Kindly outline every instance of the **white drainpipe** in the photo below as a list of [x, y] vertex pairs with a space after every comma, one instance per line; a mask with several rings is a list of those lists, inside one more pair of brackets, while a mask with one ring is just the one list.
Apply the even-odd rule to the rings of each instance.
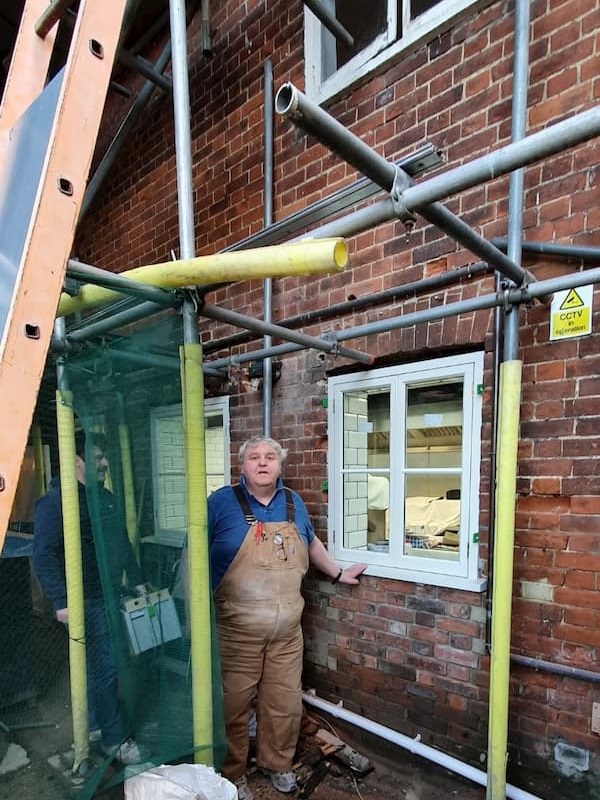
[[[421, 742], [419, 737], [413, 739], [343, 708], [341, 703], [335, 704], [318, 698], [313, 691], [303, 693], [304, 702], [367, 731], [408, 750], [412, 753], [427, 759], [482, 786], [487, 786], [487, 774], [459, 760]], [[506, 788], [506, 797], [512, 800], [542, 800], [542, 798], [507, 783]]]

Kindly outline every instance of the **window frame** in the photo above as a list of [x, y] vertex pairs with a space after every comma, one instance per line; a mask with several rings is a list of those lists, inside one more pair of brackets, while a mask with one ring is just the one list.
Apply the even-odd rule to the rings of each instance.
[[[479, 575], [479, 488], [480, 484], [483, 364], [483, 353], [479, 351], [469, 353], [332, 377], [328, 382], [329, 467], [328, 475], [329, 503], [328, 543], [332, 557], [341, 564], [364, 563], [368, 564], [368, 574], [417, 583], [424, 583], [481, 592], [486, 588], [486, 578]], [[404, 462], [406, 451], [406, 404], [398, 401], [407, 387], [455, 377], [463, 381], [463, 424], [461, 448], [461, 515], [459, 559], [455, 560], [404, 553], [405, 504], [394, 498], [404, 498], [405, 475], [410, 474]], [[403, 535], [391, 536], [389, 550], [384, 552], [352, 548], [344, 546], [344, 476], [353, 470], [344, 466], [344, 396], [346, 392], [386, 388], [390, 388], [390, 445], [389, 530], [398, 531]], [[386, 470], [369, 469], [368, 472], [380, 474]]]
[[[150, 417], [151, 431], [152, 465], [153, 507], [154, 531], [150, 539], [168, 544], [181, 546], [187, 534], [187, 528], [174, 527], [170, 528], [161, 526], [161, 510], [159, 505], [161, 496], [160, 477], [157, 467], [160, 448], [157, 432], [157, 421], [171, 417], [175, 417], [181, 420], [181, 426], [183, 430], [183, 414], [182, 403], [152, 408]], [[204, 403], [205, 418], [213, 413], [220, 413], [223, 421], [223, 460], [224, 476], [223, 485], [230, 483], [231, 477], [230, 440], [230, 423], [229, 396], [219, 396], [221, 397], [205, 398]], [[185, 477], [185, 454], [183, 454], [182, 473]]]
[[[491, 0], [443, 0], [410, 22], [410, 0], [402, 0], [402, 22], [396, 19], [396, 0], [388, 0], [388, 28], [375, 40], [329, 77], [322, 79], [322, 34], [331, 35], [308, 7], [304, 8], [305, 91], [308, 97], [316, 103], [321, 103], [348, 89], [390, 60], [401, 54], [414, 50], [426, 40], [430, 40], [455, 24], [464, 16], [489, 4]], [[404, 32], [400, 38], [395, 38], [398, 27]]]

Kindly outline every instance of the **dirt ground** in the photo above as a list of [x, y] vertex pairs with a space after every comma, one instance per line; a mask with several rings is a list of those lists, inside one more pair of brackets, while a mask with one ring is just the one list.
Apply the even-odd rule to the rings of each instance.
[[[70, 751], [72, 739], [71, 707], [67, 666], [68, 660], [65, 630], [46, 615], [36, 618], [35, 640], [38, 660], [45, 666], [38, 680], [38, 690], [22, 702], [0, 709], [0, 762], [9, 743], [29, 762], [15, 770], [0, 774], [0, 800], [75, 800], [91, 796], [70, 779], [69, 765], [63, 756]], [[301, 782], [298, 797], [309, 796], [314, 800], [379, 800], [389, 797], [404, 800], [435, 800], [460, 796], [462, 800], [484, 800], [485, 790], [419, 759], [404, 751], [399, 751], [396, 759], [384, 758], [361, 744], [355, 748], [370, 760], [374, 769], [363, 777], [358, 777], [329, 758], [330, 767], [309, 794], [302, 793], [302, 788], [308, 791], [309, 785]], [[298, 749], [299, 764], [306, 762], [319, 750], [313, 734], [320, 728], [333, 728], [332, 724], [311, 709], [307, 709], [308, 723], [304, 725]], [[268, 780], [250, 765], [249, 780], [257, 800], [282, 800], [282, 795], [273, 788]], [[98, 789], [93, 796], [101, 800], [122, 800], [125, 792], [121, 784], [110, 789]], [[298, 771], [299, 777], [307, 778], [311, 769], [305, 767]], [[353, 747], [344, 730], [342, 739]]]
[[[306, 797], [316, 800], [454, 800], [485, 800], [486, 789], [422, 758], [371, 737], [367, 744], [363, 735], [353, 738], [353, 729], [349, 726], [341, 727], [308, 707], [298, 750], [298, 778], [306, 778], [310, 771], [307, 767], [319, 744], [315, 736], [315, 730], [329, 727], [347, 744], [369, 760], [372, 771], [359, 778], [348, 769], [338, 764], [333, 757], [328, 759], [329, 767], [315, 787], [307, 795], [308, 784], [299, 781], [299, 792], [287, 796], [299, 800]], [[52, 692], [45, 694], [43, 707], [34, 701], [0, 714], [0, 720], [9, 726], [18, 717], [19, 729], [9, 730], [8, 739], [25, 750], [30, 763], [13, 772], [0, 775], [0, 800], [75, 800], [82, 797], [81, 789], [65, 777], [57, 766], [57, 756], [69, 750], [71, 741], [70, 700], [66, 677], [57, 676]], [[580, 794], [571, 782], [562, 782], [560, 778], [520, 772], [518, 784], [533, 796], [546, 800], [587, 800], [588, 793]], [[248, 779], [256, 800], [283, 800], [283, 796], [250, 764]], [[107, 790], [98, 789], [93, 796], [94, 800], [124, 800], [124, 790], [122, 784]], [[3, 745], [7, 744], [5, 731]], [[48, 760], [54, 758], [54, 767]]]
[[[308, 796], [313, 800], [451, 800], [484, 800], [487, 789], [402, 749], [393, 752], [390, 745], [380, 748], [353, 741], [351, 731], [336, 729], [336, 734], [368, 760], [374, 769], [363, 777], [358, 777], [331, 758], [322, 778], [308, 795], [302, 790], [308, 787], [300, 781], [298, 793], [287, 796], [300, 799]], [[59, 680], [51, 705], [45, 704], [44, 719], [55, 719], [57, 728], [27, 727], [27, 723], [39, 724], [39, 708], [34, 703], [19, 709], [19, 723], [23, 728], [9, 732], [10, 741], [23, 747], [30, 761], [28, 765], [8, 774], [0, 775], [0, 800], [76, 800], [82, 793], [49, 760], [70, 749], [70, 708], [67, 685]], [[545, 800], [583, 800], [568, 786], [562, 788], [556, 779], [546, 782], [534, 775], [528, 782], [523, 775], [521, 785], [531, 794]], [[248, 779], [256, 800], [282, 800], [283, 796], [273, 788], [267, 778], [250, 766]], [[298, 763], [306, 765], [318, 744], [313, 734], [304, 733], [299, 742]], [[95, 800], [124, 800], [123, 785], [107, 790], [98, 790], [93, 796]], [[319, 725], [324, 720], [308, 709], [308, 716]], [[307, 768], [301, 766], [297, 771], [299, 777], [306, 776]]]
[[[307, 707], [297, 755], [298, 761], [299, 792], [287, 796], [301, 800], [306, 797], [316, 800], [458, 800], [485, 800], [485, 788], [404, 750], [355, 730], [352, 726], [329, 719], [311, 707]], [[68, 683], [66, 641], [61, 655], [56, 641], [64, 631], [52, 626], [44, 633], [59, 656], [62, 669], [49, 668], [44, 676], [43, 691], [19, 704], [0, 709], [0, 762], [9, 743], [22, 748], [29, 762], [14, 771], [0, 774], [0, 800], [88, 800], [90, 793], [71, 781], [68, 766], [60, 757], [70, 750], [72, 739], [70, 696]], [[333, 733], [367, 759], [372, 770], [360, 776], [338, 763], [333, 755], [327, 758], [328, 768], [324, 767], [316, 735], [320, 729]], [[531, 794], [546, 800], [588, 800], [588, 794], [578, 794], [571, 782], [563, 782], [555, 776], [526, 775], [523, 771], [518, 777], [518, 784]], [[282, 800], [283, 796], [250, 764], [248, 779], [257, 800]], [[123, 784], [107, 789], [97, 789], [93, 797], [99, 800], [124, 800]], [[319, 762], [322, 775], [314, 787], [310, 785], [311, 771]]]
[[[485, 787], [479, 787], [404, 751], [397, 750], [397, 759], [391, 760], [367, 745], [353, 741], [349, 730], [335, 727], [335, 733], [349, 746], [366, 758], [373, 769], [366, 775], [360, 777], [336, 761], [335, 755], [326, 760], [329, 766], [320, 782], [310, 792], [310, 784], [304, 783], [302, 779], [310, 769], [306, 767], [319, 744], [317, 739], [312, 735], [313, 722], [322, 727], [327, 725], [327, 720], [308, 708], [304, 728], [305, 732], [299, 742], [297, 775], [299, 779], [299, 790], [296, 797], [308, 796], [313, 800], [436, 800], [458, 798], [462, 800], [485, 800]], [[271, 786], [269, 780], [251, 768], [248, 780], [255, 794], [255, 800], [282, 800], [282, 795]]]
[[[52, 670], [46, 675], [43, 693], [27, 701], [0, 711], [0, 720], [9, 731], [4, 731], [1, 754], [9, 743], [22, 747], [30, 763], [11, 772], [0, 774], [0, 800], [75, 800], [82, 795], [81, 788], [70, 780], [68, 765], [60, 756], [70, 751], [72, 736], [70, 697], [67, 670]], [[301, 783], [299, 792], [290, 798], [309, 796], [313, 800], [386, 800], [390, 798], [401, 800], [438, 800], [442, 798], [466, 800], [484, 800], [485, 788], [477, 786], [404, 751], [399, 751], [393, 760], [351, 740], [346, 729], [342, 730], [312, 709], [307, 709], [298, 750], [298, 765], [315, 761], [319, 743], [314, 736], [319, 729], [329, 729], [370, 761], [373, 770], [363, 777], [356, 776], [330, 758], [322, 778], [308, 796], [302, 792], [309, 785]], [[257, 800], [282, 800], [283, 796], [273, 788], [267, 778], [257, 772], [250, 763], [248, 779]], [[119, 785], [108, 790], [97, 790], [93, 796], [99, 800], [124, 800], [123, 786]], [[298, 776], [308, 778], [310, 767], [305, 766], [298, 769]], [[50, 628], [49, 637], [61, 636], [61, 628]], [[66, 667], [67, 656], [65, 647], [63, 663]]]
[[[398, 752], [398, 761], [392, 762], [361, 746], [360, 753], [369, 759], [374, 769], [365, 777], [356, 777], [346, 768], [337, 765], [333, 759], [329, 760], [330, 767], [309, 796], [314, 800], [386, 800], [390, 798], [401, 800], [437, 800], [441, 798], [467, 800], [485, 800], [485, 788], [473, 784], [405, 752]], [[11, 773], [0, 775], [0, 800], [76, 800], [80, 790], [47, 760], [69, 750], [70, 741], [69, 706], [68, 694], [57, 692], [54, 706], [55, 718], [65, 718], [63, 733], [60, 722], [58, 728], [25, 728], [10, 732], [10, 740], [24, 748], [31, 763]], [[282, 795], [273, 788], [266, 778], [250, 765], [248, 779], [257, 800], [282, 800]], [[97, 791], [94, 797], [100, 800], [122, 800], [124, 793], [122, 785], [106, 791]], [[316, 746], [314, 737], [303, 734], [299, 744], [299, 762]], [[20, 724], [37, 721], [35, 704], [19, 710]], [[307, 796], [300, 791], [290, 798]], [[299, 775], [306, 774], [306, 768], [300, 768]], [[346, 736], [343, 740], [352, 745]], [[46, 709], [45, 716], [53, 710]]]

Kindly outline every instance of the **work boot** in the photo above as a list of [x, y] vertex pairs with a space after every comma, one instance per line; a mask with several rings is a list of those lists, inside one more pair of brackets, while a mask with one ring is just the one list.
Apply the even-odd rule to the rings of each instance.
[[270, 770], [265, 768], [260, 768], [263, 774], [270, 778], [270, 780], [275, 789], [282, 793], [289, 793], [294, 792], [297, 788], [296, 778], [293, 772], [279, 772]]
[[246, 776], [243, 776], [235, 781], [234, 781], [237, 791], [237, 796], [238, 800], [254, 800], [254, 796], [248, 784]]

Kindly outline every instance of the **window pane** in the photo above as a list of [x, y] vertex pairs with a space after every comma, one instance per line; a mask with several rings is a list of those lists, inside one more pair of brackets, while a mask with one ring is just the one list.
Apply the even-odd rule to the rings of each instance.
[[185, 530], [186, 520], [186, 480], [184, 474], [168, 474], [164, 473], [160, 476], [159, 489], [159, 525], [161, 529]]
[[354, 549], [366, 549], [367, 541], [367, 527], [368, 521], [367, 508], [368, 498], [367, 474], [352, 474], [344, 476], [343, 491], [344, 515], [344, 547]]
[[224, 436], [224, 428], [223, 415], [221, 411], [207, 412], [205, 419], [205, 443], [206, 465], [206, 489], [208, 495], [217, 489], [224, 485], [225, 479]]
[[344, 548], [388, 551], [389, 479], [390, 453], [390, 388], [346, 392], [344, 398], [343, 509], [343, 532]]
[[413, 468], [429, 468], [460, 467], [461, 463], [463, 420], [462, 398], [463, 394], [463, 381], [455, 381], [451, 383], [437, 383], [418, 386], [408, 386], [407, 391], [407, 430], [406, 434], [407, 466]]
[[405, 542], [404, 551], [406, 555], [459, 560], [459, 539], [461, 504], [458, 493], [451, 493], [451, 498], [408, 494], [409, 489], [407, 484], [407, 493], [405, 505]]
[[157, 518], [159, 528], [163, 530], [185, 530], [187, 510], [186, 501], [187, 493], [186, 488], [184, 456], [185, 452], [184, 434], [181, 417], [177, 415], [168, 414], [163, 417], [156, 416], [154, 420], [156, 449], [155, 458], [155, 468], [156, 487], [158, 491]]
[[[153, 490], [155, 525], [155, 534], [166, 540], [170, 539], [180, 544], [181, 538], [187, 527], [187, 508], [186, 447], [181, 404], [154, 408], [152, 414]], [[205, 405], [204, 430], [207, 495], [229, 482], [228, 437], [228, 411], [219, 400], [208, 399]]]
[[327, 78], [365, 48], [379, 35], [387, 30], [387, 10], [388, 0], [371, 0], [367, 14], [365, 8], [363, 0], [337, 0], [326, 4], [346, 30], [350, 33], [354, 40], [354, 46], [350, 47], [337, 39], [323, 26], [322, 32], [323, 42], [323, 79]]
[[410, 5], [410, 15], [411, 21], [417, 17], [437, 5], [440, 0], [411, 0]]
[[405, 481], [405, 554], [412, 555], [458, 559], [458, 534], [460, 527], [460, 499], [463, 417], [463, 381], [450, 381], [407, 386], [406, 474]]

